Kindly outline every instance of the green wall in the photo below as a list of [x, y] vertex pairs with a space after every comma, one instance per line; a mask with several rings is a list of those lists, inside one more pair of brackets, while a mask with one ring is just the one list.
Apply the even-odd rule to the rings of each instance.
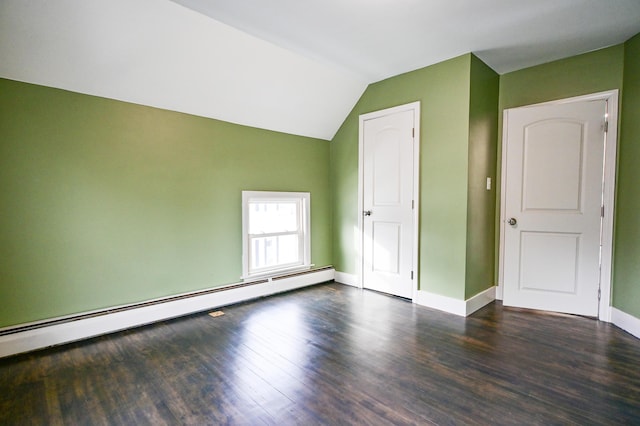
[[622, 97], [620, 140], [618, 155], [618, 170], [614, 259], [613, 306], [640, 319], [640, 169], [637, 164], [640, 159], [640, 34], [625, 43], [624, 62], [624, 91]]
[[[467, 220], [466, 273], [465, 300], [494, 285], [495, 254], [494, 245], [496, 206], [496, 172], [499, 75], [472, 54], [471, 59], [471, 70], [468, 171]], [[487, 191], [487, 177], [491, 178], [491, 189]]]
[[0, 327], [186, 292], [241, 281], [241, 189], [311, 191], [312, 262], [319, 266], [331, 264], [331, 213], [329, 183], [329, 142], [256, 129], [208, 119], [23, 83], [0, 79], [0, 275]]
[[622, 88], [622, 77], [624, 49], [623, 44], [553, 62], [505, 74], [500, 76], [500, 92], [499, 97], [500, 119], [504, 109], [609, 90]]
[[[334, 265], [338, 271], [356, 274], [357, 223], [359, 211], [357, 206], [358, 162], [358, 116], [362, 114], [415, 101], [421, 101], [420, 170], [419, 289], [463, 300], [466, 294], [492, 285], [492, 279], [485, 281], [483, 276], [467, 291], [465, 287], [468, 245], [488, 247], [490, 262], [488, 269], [493, 278], [493, 232], [487, 241], [480, 241], [482, 232], [474, 233], [469, 240], [467, 231], [468, 223], [475, 227], [476, 215], [470, 222], [468, 216], [468, 199], [489, 210], [485, 213], [493, 220], [494, 201], [487, 203], [483, 196], [468, 195], [470, 174], [484, 174], [488, 164], [481, 164], [484, 160], [469, 160], [470, 151], [486, 158], [493, 173], [495, 163], [487, 157], [495, 146], [495, 121], [492, 129], [487, 128], [497, 108], [497, 75], [470, 53], [450, 60], [372, 84], [367, 89], [331, 142], [331, 168], [334, 209]], [[474, 82], [490, 85], [488, 89], [470, 89]], [[494, 90], [489, 100], [480, 98], [488, 91]], [[470, 102], [475, 106], [470, 115]], [[474, 264], [472, 270], [482, 269]], [[470, 149], [470, 138], [475, 140]], [[483, 217], [478, 222], [484, 222], [487, 218]]]
[[[238, 282], [241, 274], [240, 195], [241, 189], [307, 191], [312, 192], [312, 262], [321, 267], [333, 263], [338, 271], [356, 274], [358, 151], [358, 115], [410, 102], [421, 101], [420, 215], [419, 289], [459, 299], [467, 299], [497, 282], [498, 221], [502, 117], [503, 109], [624, 87], [621, 114], [615, 240], [613, 305], [640, 318], [640, 214], [640, 170], [635, 163], [640, 154], [640, 35], [625, 44], [498, 76], [472, 53], [370, 85], [342, 125], [331, 143], [39, 86], [0, 79], [0, 301], [0, 327]], [[493, 177], [493, 190], [486, 191], [486, 177]]]

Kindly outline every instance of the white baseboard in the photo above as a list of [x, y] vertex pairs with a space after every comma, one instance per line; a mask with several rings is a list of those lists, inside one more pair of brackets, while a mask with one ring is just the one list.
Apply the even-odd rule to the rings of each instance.
[[453, 298], [419, 290], [416, 294], [416, 298], [414, 299], [414, 303], [460, 316], [466, 316], [466, 306], [463, 300]]
[[465, 301], [466, 307], [466, 316], [470, 315], [483, 307], [496, 300], [496, 287], [492, 286], [478, 294]]
[[357, 275], [343, 272], [335, 271], [335, 276], [334, 280], [339, 283], [355, 287], [360, 288], [360, 285], [358, 283], [358, 279]]
[[47, 347], [80, 340], [177, 317], [271, 295], [332, 280], [334, 279], [334, 269], [330, 268], [302, 274], [279, 278], [253, 285], [231, 287], [227, 290], [223, 289], [211, 293], [192, 296], [160, 303], [105, 314], [17, 332], [0, 336], [0, 358]]
[[611, 322], [615, 325], [633, 335], [638, 338], [640, 338], [640, 319], [635, 317], [620, 310], [616, 308], [612, 307], [611, 310]]
[[491, 287], [467, 300], [462, 300], [423, 291], [418, 291], [414, 303], [431, 308], [436, 309], [453, 314], [466, 317], [481, 308], [495, 300], [495, 287]]

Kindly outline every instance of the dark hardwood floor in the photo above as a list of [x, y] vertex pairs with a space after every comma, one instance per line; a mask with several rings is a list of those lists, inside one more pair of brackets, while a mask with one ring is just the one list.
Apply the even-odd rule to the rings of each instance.
[[225, 315], [214, 318], [204, 313], [55, 348], [0, 360], [0, 425], [27, 424], [77, 425], [208, 424], [270, 425], [355, 424], [476, 424], [485, 425], [510, 424], [640, 424], [640, 341], [616, 327], [590, 319], [504, 308], [495, 302], [466, 319], [415, 305], [401, 299], [331, 283], [223, 309]]

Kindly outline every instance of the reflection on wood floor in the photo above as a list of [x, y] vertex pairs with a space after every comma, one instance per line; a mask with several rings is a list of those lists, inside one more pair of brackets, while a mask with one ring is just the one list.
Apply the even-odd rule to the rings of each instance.
[[331, 283], [222, 309], [224, 315], [212, 317], [204, 313], [55, 348], [0, 360], [0, 424], [137, 424], [258, 424], [368, 424], [640, 424], [640, 341], [616, 327], [590, 319], [509, 309], [495, 302], [466, 319], [411, 304], [406, 300]]

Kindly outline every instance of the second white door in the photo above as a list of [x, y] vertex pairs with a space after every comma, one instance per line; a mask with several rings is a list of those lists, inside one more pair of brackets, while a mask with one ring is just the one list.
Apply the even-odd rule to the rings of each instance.
[[528, 107], [509, 110], [506, 115], [505, 161], [504, 298], [505, 305], [593, 316], [597, 316], [599, 301], [601, 214], [603, 191], [603, 171], [606, 101], [597, 100]]
[[361, 129], [363, 141], [363, 222], [363, 269], [362, 273], [363, 287], [407, 298], [413, 297], [413, 254], [414, 220], [413, 209], [414, 179], [413, 166], [415, 114], [413, 110], [406, 110], [363, 120]]

